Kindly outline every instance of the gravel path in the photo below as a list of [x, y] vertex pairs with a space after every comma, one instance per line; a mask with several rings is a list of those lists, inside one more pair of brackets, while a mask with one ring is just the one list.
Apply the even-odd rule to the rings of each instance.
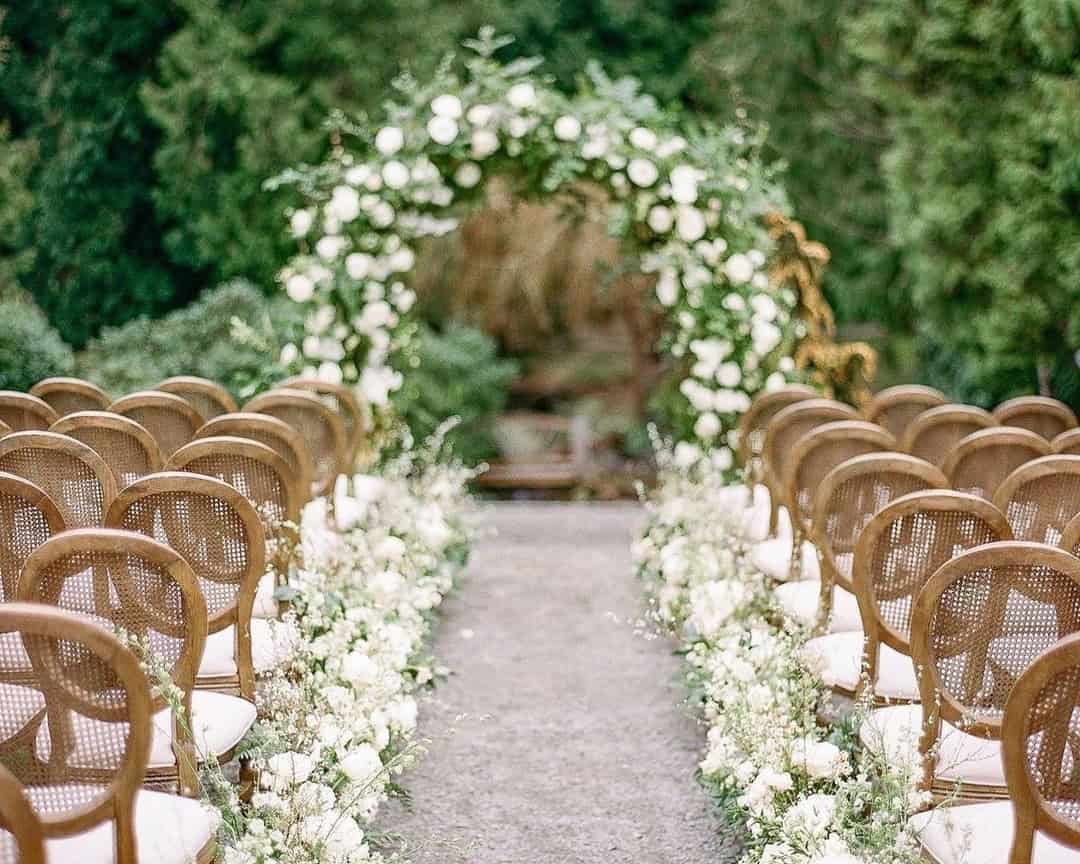
[[732, 845], [692, 775], [703, 744], [703, 729], [686, 712], [679, 660], [665, 639], [649, 639], [634, 631], [633, 620], [641, 610], [641, 591], [632, 576], [629, 548], [641, 511], [632, 505], [507, 504], [495, 505], [488, 520], [499, 533], [479, 544], [461, 590], [446, 603], [434, 651], [455, 673], [421, 704], [422, 734], [430, 740], [430, 751], [405, 779], [413, 804], [392, 804], [385, 821], [415, 864], [617, 864], [716, 864], [733, 859]]

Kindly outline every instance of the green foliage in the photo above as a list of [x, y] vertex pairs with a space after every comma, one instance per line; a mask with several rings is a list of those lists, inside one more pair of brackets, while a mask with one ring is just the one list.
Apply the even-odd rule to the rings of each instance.
[[0, 321], [4, 322], [0, 330], [0, 389], [27, 390], [42, 378], [72, 374], [74, 363], [71, 347], [66, 345], [41, 311], [31, 301], [8, 294], [0, 297]]
[[395, 396], [395, 404], [417, 440], [425, 440], [448, 416], [457, 415], [462, 422], [450, 432], [448, 439], [456, 456], [468, 464], [475, 464], [498, 454], [491, 428], [494, 416], [506, 405], [509, 385], [519, 372], [516, 362], [498, 358], [494, 340], [479, 330], [452, 323], [441, 333], [422, 325], [412, 347], [415, 353], [414, 368], [406, 377], [404, 386]]
[[242, 401], [285, 375], [277, 361], [283, 339], [303, 325], [296, 317], [295, 305], [282, 298], [269, 300], [257, 288], [240, 280], [210, 290], [189, 306], [154, 321], [143, 316], [116, 328], [107, 328], [78, 355], [79, 373], [116, 395], [154, 386], [166, 377], [185, 374], [202, 376], [221, 383]]

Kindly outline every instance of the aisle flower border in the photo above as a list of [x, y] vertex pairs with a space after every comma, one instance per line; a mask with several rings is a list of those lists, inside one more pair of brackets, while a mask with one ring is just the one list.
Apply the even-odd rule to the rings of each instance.
[[752, 508], [747, 486], [726, 484], [723, 474], [704, 462], [687, 467], [668, 444], [659, 446], [660, 482], [645, 499], [648, 520], [632, 551], [638, 575], [644, 582], [654, 623], [677, 637], [685, 654], [692, 703], [702, 711], [708, 729], [706, 753], [700, 764], [700, 780], [733, 825], [746, 826], [742, 864], [915, 864], [921, 860], [917, 839], [906, 826], [910, 817], [930, 801], [918, 787], [919, 771], [896, 768], [857, 746], [855, 732], [869, 706], [859, 705], [845, 721], [827, 727], [819, 722], [818, 711], [827, 690], [805, 666], [798, 652], [811, 633], [784, 621], [769, 595], [767, 579], [750, 561]]
[[631, 79], [612, 80], [592, 64], [577, 94], [567, 97], [537, 72], [539, 58], [502, 63], [495, 56], [510, 42], [487, 28], [467, 43], [462, 76], [450, 56], [427, 83], [405, 75], [396, 82], [399, 101], [387, 103], [380, 122], [334, 120], [342, 142], [323, 165], [298, 167], [270, 181], [271, 187], [293, 183], [306, 201], [287, 215], [300, 250], [278, 276], [286, 293], [307, 309], [304, 339], [284, 346], [281, 361], [295, 370], [356, 385], [378, 417], [410, 366], [411, 311], [416, 297], [407, 284], [422, 240], [455, 231], [462, 216], [483, 203], [486, 182], [494, 176], [509, 180], [516, 195], [532, 199], [572, 201], [584, 182], [607, 192], [610, 233], [623, 241], [627, 256], [655, 278], [655, 297], [666, 313], [667, 329], [659, 347], [677, 360], [681, 372], [672, 420], [674, 434], [705, 449], [724, 470], [732, 465], [736, 419], [760, 389], [779, 386], [794, 375], [792, 351], [805, 326], [795, 317], [796, 292], [770, 284], [768, 269], [772, 245], [762, 217], [787, 208], [774, 171], [760, 160], [763, 131], [744, 124], [717, 127], [677, 110], [664, 110]]

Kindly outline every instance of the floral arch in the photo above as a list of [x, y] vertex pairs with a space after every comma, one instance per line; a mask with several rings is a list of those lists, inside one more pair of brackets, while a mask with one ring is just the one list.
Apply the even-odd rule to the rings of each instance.
[[592, 66], [576, 95], [566, 96], [536, 74], [539, 59], [500, 63], [494, 54], [508, 42], [487, 29], [468, 43], [462, 76], [448, 58], [430, 82], [403, 76], [396, 84], [400, 98], [386, 106], [385, 121], [378, 125], [340, 121], [341, 142], [323, 165], [292, 170], [272, 183], [295, 183], [307, 201], [288, 214], [300, 251], [279, 276], [290, 298], [308, 307], [303, 343], [286, 345], [282, 362], [331, 380], [353, 383], [377, 413], [386, 407], [409, 365], [410, 311], [415, 299], [408, 282], [418, 242], [456, 230], [460, 217], [483, 200], [485, 182], [496, 175], [507, 179], [518, 196], [549, 199], [584, 182], [601, 186], [609, 195], [609, 229], [646, 273], [655, 274], [655, 297], [666, 313], [661, 349], [680, 361], [682, 397], [672, 432], [725, 470], [731, 464], [737, 418], [758, 390], [779, 386], [798, 375], [793, 355], [806, 328], [799, 315], [799, 285], [771, 278], [775, 248], [765, 216], [786, 210], [782, 188], [758, 154], [763, 136], [742, 125], [714, 127], [661, 107], [631, 79], [613, 80]]

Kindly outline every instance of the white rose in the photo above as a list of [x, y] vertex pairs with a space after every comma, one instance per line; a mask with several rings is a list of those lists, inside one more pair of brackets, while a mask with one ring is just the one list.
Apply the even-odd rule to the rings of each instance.
[[769, 296], [765, 294], [757, 294], [752, 297], [750, 301], [751, 306], [757, 316], [766, 321], [772, 321], [777, 317], [779, 310], [774, 300]]
[[716, 380], [723, 386], [727, 388], [732, 388], [736, 387], [741, 383], [742, 377], [742, 371], [737, 363], [733, 362], [729, 362], [721, 365], [717, 371], [716, 376]]
[[340, 384], [343, 380], [343, 373], [340, 367], [336, 362], [329, 361], [325, 361], [318, 366], [317, 375], [320, 380], [332, 384]]
[[670, 176], [673, 200], [681, 204], [691, 204], [696, 201], [698, 194], [698, 171], [690, 166], [682, 165], [672, 170]]
[[765, 384], [765, 391], [772, 391], [783, 387], [786, 383], [786, 379], [782, 372], [775, 372], [767, 377]]
[[454, 175], [455, 182], [462, 188], [473, 188], [479, 183], [482, 177], [482, 173], [480, 168], [476, 163], [470, 162], [466, 162], [461, 164]]
[[349, 185], [342, 185], [334, 188], [331, 198], [326, 207], [326, 211], [328, 216], [341, 222], [350, 222], [358, 217], [360, 210], [360, 202], [359, 193]]
[[392, 206], [385, 201], [381, 201], [374, 206], [369, 214], [370, 221], [375, 228], [388, 228], [395, 220], [396, 214]]
[[288, 343], [282, 347], [279, 357], [279, 362], [285, 366], [289, 366], [299, 358], [300, 354], [299, 350], [294, 343]]
[[479, 129], [473, 132], [471, 140], [472, 152], [473, 158], [479, 159], [483, 159], [493, 154], [499, 149], [500, 143], [497, 134], [493, 131], [485, 129]]
[[532, 124], [528, 119], [521, 117], [512, 117], [509, 122], [507, 127], [510, 134], [513, 138], [521, 138], [529, 132], [532, 128]]
[[727, 447], [719, 447], [712, 452], [710, 458], [714, 467], [721, 471], [726, 471], [732, 467], [733, 461], [733, 452]]
[[676, 466], [684, 470], [689, 468], [696, 464], [700, 461], [702, 454], [700, 448], [690, 442], [682, 441], [676, 444], [673, 454]]
[[353, 650], [341, 660], [341, 677], [355, 687], [371, 684], [377, 679], [379, 673], [377, 664], [366, 654], [358, 650]]
[[584, 143], [582, 149], [582, 154], [585, 159], [598, 159], [603, 157], [606, 153], [608, 149], [608, 144], [607, 139], [601, 136], [591, 137]]
[[391, 126], [381, 128], [375, 138], [375, 147], [383, 156], [390, 156], [400, 151], [404, 143], [404, 136], [401, 128]]
[[483, 126], [488, 124], [494, 116], [494, 110], [491, 105], [482, 104], [478, 104], [471, 107], [466, 115], [469, 122], [476, 126]]
[[673, 306], [678, 301], [679, 286], [676, 274], [674, 270], [670, 268], [665, 268], [660, 274], [656, 287], [656, 293], [658, 301], [665, 307]]
[[442, 145], [449, 145], [456, 139], [459, 130], [457, 122], [453, 119], [448, 117], [435, 116], [430, 119], [427, 125], [427, 130], [430, 137], [435, 143]]
[[345, 176], [347, 182], [353, 186], [362, 186], [372, 174], [372, 170], [370, 166], [366, 164], [350, 167]]
[[371, 782], [385, 769], [377, 751], [370, 744], [361, 744], [347, 754], [340, 764], [341, 771], [351, 780], [355, 782]]
[[301, 784], [308, 780], [314, 769], [314, 762], [309, 756], [296, 752], [291, 751], [270, 756], [266, 761], [266, 769], [272, 776], [272, 783], [275, 791], [282, 792], [286, 791], [288, 787]]
[[401, 387], [402, 381], [401, 374], [386, 366], [370, 367], [364, 369], [360, 376], [359, 387], [361, 393], [367, 402], [376, 407], [385, 406], [389, 401], [389, 393], [397, 391]]
[[535, 87], [530, 82], [522, 82], [511, 87], [507, 94], [507, 101], [515, 108], [521, 110], [531, 108], [535, 106], [537, 99]]
[[679, 236], [684, 242], [691, 243], [704, 236], [706, 229], [706, 223], [704, 215], [697, 208], [686, 205], [680, 205], [677, 212], [676, 229]]
[[749, 257], [740, 253], [736, 253], [729, 257], [725, 263], [724, 269], [728, 279], [734, 284], [743, 284], [749, 281], [752, 277], [754, 273], [754, 266]]
[[321, 238], [316, 244], [315, 250], [318, 255], [325, 260], [330, 261], [334, 260], [343, 250], [346, 242], [344, 237], [337, 235], [328, 235]]
[[310, 209], [300, 209], [294, 211], [290, 219], [290, 224], [293, 236], [298, 238], [306, 235], [312, 226], [314, 219], [314, 215]]
[[405, 187], [409, 183], [410, 177], [410, 173], [407, 167], [401, 161], [393, 160], [386, 163], [383, 167], [381, 175], [387, 187], [394, 189], [400, 189]]
[[630, 180], [636, 185], [643, 188], [648, 187], [654, 184], [658, 178], [659, 174], [658, 170], [652, 162], [646, 159], [637, 158], [630, 161], [627, 167], [627, 174]]
[[668, 207], [661, 205], [655, 205], [649, 210], [647, 222], [651, 230], [658, 234], [666, 233], [671, 230], [674, 220], [673, 214]]
[[345, 262], [346, 271], [351, 278], [359, 280], [365, 278], [370, 272], [373, 259], [369, 254], [363, 253], [352, 253], [346, 257]]
[[430, 106], [432, 111], [435, 115], [451, 118], [456, 120], [462, 116], [462, 103], [458, 97], [450, 94], [444, 94], [433, 99]]
[[721, 430], [721, 424], [719, 419], [713, 412], [708, 412], [699, 416], [694, 425], [694, 432], [697, 437], [706, 440], [710, 440], [716, 437]]
[[577, 140], [580, 136], [582, 129], [580, 121], [575, 117], [571, 115], [563, 115], [556, 120], [553, 128], [556, 139], [569, 142]]
[[658, 141], [657, 135], [652, 131], [643, 127], [636, 127], [629, 133], [629, 140], [632, 145], [640, 149], [650, 151], [654, 150], [657, 145]]
[[286, 282], [286, 291], [291, 300], [299, 303], [309, 301], [314, 293], [315, 287], [313, 281], [306, 275], [301, 273], [297, 273], [290, 276]]
[[384, 560], [392, 562], [397, 562], [401, 560], [406, 552], [406, 545], [401, 539], [391, 535], [386, 537], [376, 546], [375, 551], [376, 556]]

